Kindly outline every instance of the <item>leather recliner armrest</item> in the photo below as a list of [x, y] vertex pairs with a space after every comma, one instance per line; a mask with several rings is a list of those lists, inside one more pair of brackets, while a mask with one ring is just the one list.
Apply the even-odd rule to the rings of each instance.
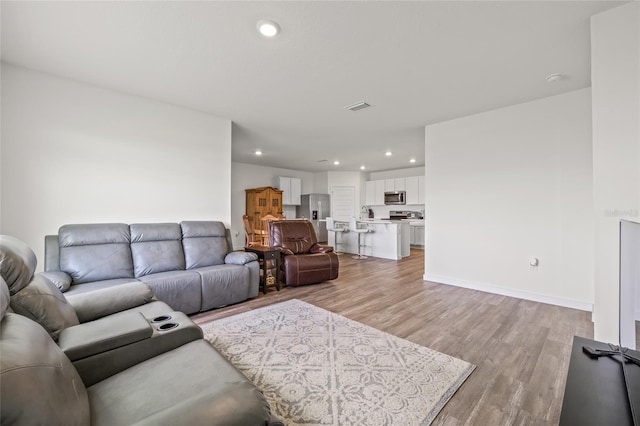
[[152, 291], [148, 285], [139, 281], [133, 281], [131, 282], [116, 286], [78, 294], [65, 296], [68, 301], [73, 307], [81, 324], [90, 321], [109, 315], [149, 303], [155, 298]]
[[53, 283], [60, 291], [64, 293], [70, 287], [72, 280], [70, 275], [62, 271], [46, 271], [38, 274], [43, 276]]
[[331, 246], [318, 244], [316, 244], [311, 247], [309, 252], [314, 254], [321, 253], [327, 253], [335, 251], [333, 250], [335, 249]]
[[58, 344], [70, 360], [74, 361], [91, 356], [133, 343], [151, 337], [153, 333], [153, 329], [145, 317], [139, 312], [129, 312], [124, 314], [97, 320], [64, 329], [59, 336]]
[[259, 259], [255, 253], [240, 251], [234, 251], [229, 253], [225, 257], [225, 264], [231, 264], [244, 265], [248, 263], [253, 261], [257, 261]]

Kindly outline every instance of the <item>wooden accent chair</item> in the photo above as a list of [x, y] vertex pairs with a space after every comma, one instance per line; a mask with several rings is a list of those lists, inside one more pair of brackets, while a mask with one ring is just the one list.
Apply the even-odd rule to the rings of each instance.
[[243, 215], [243, 220], [246, 240], [245, 241], [245, 246], [248, 247], [259, 246], [264, 245], [268, 245], [268, 231], [264, 230], [254, 230], [251, 225], [248, 215]]

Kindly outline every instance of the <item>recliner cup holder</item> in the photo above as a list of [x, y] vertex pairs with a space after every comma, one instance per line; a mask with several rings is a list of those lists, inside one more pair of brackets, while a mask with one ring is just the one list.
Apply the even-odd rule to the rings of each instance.
[[160, 331], [167, 331], [172, 329], [178, 327], [179, 324], [174, 322], [169, 322], [158, 326], [157, 330], [158, 329]]
[[151, 320], [152, 323], [156, 323], [166, 321], [172, 318], [170, 315], [163, 315], [156, 317]]

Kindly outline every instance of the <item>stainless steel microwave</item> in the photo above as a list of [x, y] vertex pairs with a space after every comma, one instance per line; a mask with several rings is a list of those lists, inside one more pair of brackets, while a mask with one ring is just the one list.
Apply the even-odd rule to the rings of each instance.
[[385, 205], [406, 205], [406, 191], [394, 191], [392, 192], [384, 192], [384, 201]]

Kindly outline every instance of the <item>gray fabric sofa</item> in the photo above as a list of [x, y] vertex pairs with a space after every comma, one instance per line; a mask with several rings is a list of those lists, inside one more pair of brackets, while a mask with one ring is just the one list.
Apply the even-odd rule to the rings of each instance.
[[45, 237], [45, 276], [57, 285], [73, 305], [92, 295], [88, 292], [119, 286], [132, 281], [141, 281], [148, 285], [157, 299], [166, 303], [175, 310], [191, 314], [240, 302], [257, 296], [259, 288], [259, 265], [255, 253], [233, 252], [229, 231], [221, 221], [184, 221], [180, 223], [100, 224], [78, 224], [61, 226], [57, 235]]
[[[42, 275], [34, 275], [36, 263], [34, 254], [25, 244], [14, 238], [0, 235], [0, 424], [5, 425], [188, 425], [283, 425], [271, 416], [269, 406], [261, 392], [202, 337], [201, 330], [180, 312], [172, 312], [190, 336], [161, 338], [153, 336], [162, 326], [146, 319], [143, 313], [130, 309], [80, 325], [59, 289]], [[55, 344], [50, 326], [54, 317], [68, 323], [57, 335], [59, 345]], [[144, 358], [122, 364], [123, 359], [130, 360], [146, 350], [140, 343], [153, 342], [155, 354], [146, 353]], [[162, 311], [168, 307], [162, 302], [150, 301], [142, 305]], [[84, 360], [98, 358], [89, 370], [79, 368]], [[96, 371], [108, 366], [108, 373], [96, 378]], [[134, 281], [132, 288], [145, 288], [145, 284]], [[96, 300], [109, 305], [111, 300]], [[96, 311], [108, 311], [108, 307]]]

